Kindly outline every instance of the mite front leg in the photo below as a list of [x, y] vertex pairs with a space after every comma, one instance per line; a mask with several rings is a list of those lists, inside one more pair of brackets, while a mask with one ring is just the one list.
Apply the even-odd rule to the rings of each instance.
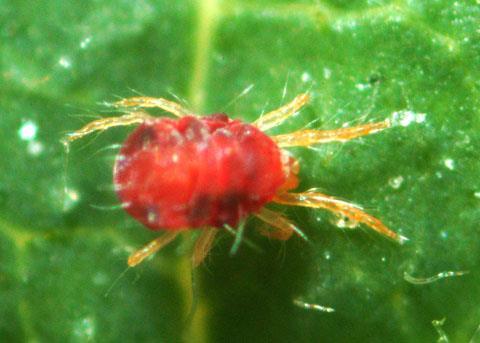
[[66, 145], [71, 142], [75, 140], [79, 139], [87, 135], [96, 131], [104, 131], [113, 127], [120, 126], [127, 126], [142, 123], [153, 117], [144, 112], [133, 112], [122, 116], [102, 118], [91, 122], [87, 124], [83, 127], [71, 133], [68, 133], [66, 137], [63, 142]]
[[142, 248], [138, 250], [129, 256], [128, 261], [128, 266], [133, 267], [139, 264], [148, 257], [152, 255], [175, 239], [180, 232], [178, 231], [172, 231], [166, 233], [161, 236], [150, 242]]
[[172, 114], [178, 117], [189, 115], [196, 116], [192, 111], [183, 107], [179, 104], [175, 102], [170, 101], [163, 98], [143, 97], [132, 97], [130, 98], [126, 98], [114, 103], [114, 106], [119, 107], [131, 107], [154, 108], [159, 108]]
[[270, 137], [277, 143], [278, 146], [283, 148], [288, 147], [296, 147], [301, 146], [306, 147], [318, 144], [333, 142], [343, 142], [363, 136], [369, 135], [391, 127], [391, 123], [388, 119], [381, 122], [373, 123], [352, 127], [329, 130], [301, 130], [286, 134], [278, 135]]
[[321, 193], [310, 191], [300, 193], [283, 193], [276, 195], [273, 201], [281, 204], [314, 208], [322, 208], [330, 211], [335, 214], [343, 216], [354, 222], [363, 224], [369, 227], [379, 233], [402, 244], [408, 239], [392, 231], [387, 227], [378, 219], [364, 212], [360, 207]]
[[289, 103], [281, 107], [262, 116], [255, 121], [253, 125], [257, 126], [260, 130], [265, 131], [277, 126], [293, 115], [305, 105], [309, 100], [309, 94], [301, 94], [296, 97]]

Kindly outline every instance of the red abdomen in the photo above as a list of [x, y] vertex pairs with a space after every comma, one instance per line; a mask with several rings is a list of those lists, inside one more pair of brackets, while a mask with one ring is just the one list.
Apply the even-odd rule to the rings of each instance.
[[236, 120], [232, 120], [222, 114], [216, 114], [205, 117], [197, 117], [189, 116], [178, 119], [160, 118], [148, 121], [139, 126], [125, 141], [117, 158], [114, 170], [114, 180], [118, 195], [127, 212], [146, 226], [154, 230], [164, 229], [169, 230], [207, 226], [220, 227], [225, 224], [234, 225], [249, 214], [258, 210], [273, 198], [276, 192], [285, 181], [279, 148], [269, 137], [252, 125]]

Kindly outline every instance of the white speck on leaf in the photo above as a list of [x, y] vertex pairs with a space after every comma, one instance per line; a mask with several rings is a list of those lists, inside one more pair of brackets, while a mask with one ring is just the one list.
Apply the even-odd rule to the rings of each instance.
[[356, 88], [361, 91], [362, 91], [366, 89], [370, 88], [370, 85], [369, 84], [365, 84], [359, 83], [355, 85], [355, 89]]
[[66, 58], [68, 57], [62, 56], [59, 60], [58, 62], [60, 66], [66, 69], [68, 69], [70, 68], [72, 64], [70, 60], [70, 59]]
[[396, 177], [390, 178], [388, 182], [390, 186], [394, 189], [399, 189], [401, 186], [404, 180], [403, 175], [402, 177], [401, 175]]
[[85, 317], [80, 319], [74, 323], [73, 334], [77, 337], [85, 341], [93, 339], [93, 337], [95, 333], [95, 326], [94, 319], [91, 317]]
[[37, 134], [38, 128], [38, 126], [32, 121], [26, 121], [20, 128], [18, 131], [18, 134], [21, 140], [27, 141], [31, 141], [35, 139]]
[[72, 188], [65, 188], [64, 193], [63, 210], [66, 212], [70, 210], [77, 204], [80, 199], [80, 195], [77, 190], [76, 190]]
[[82, 49], [86, 49], [91, 42], [91, 37], [87, 37], [81, 41], [80, 44], [80, 48]]
[[332, 74], [332, 73], [331, 69], [327, 68], [324, 68], [323, 71], [323, 77], [326, 79], [330, 79]]
[[450, 170], [454, 170], [455, 168], [455, 161], [452, 159], [448, 158], [443, 161], [446, 168]]
[[399, 126], [406, 127], [413, 123], [423, 123], [426, 119], [426, 114], [424, 113], [417, 113], [410, 110], [403, 110], [401, 111], [397, 111], [393, 113], [391, 117], [391, 121], [393, 126]]
[[32, 141], [28, 143], [27, 150], [30, 155], [37, 156], [41, 153], [42, 153], [44, 149], [43, 144], [37, 141]]
[[303, 82], [305, 83], [311, 81], [312, 77], [311, 76], [308, 72], [304, 72], [301, 76], [302, 83]]

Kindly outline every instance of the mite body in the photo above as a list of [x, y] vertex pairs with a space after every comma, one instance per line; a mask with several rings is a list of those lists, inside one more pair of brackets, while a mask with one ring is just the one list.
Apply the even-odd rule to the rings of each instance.
[[227, 224], [235, 227], [240, 220], [262, 208], [266, 203], [271, 201], [279, 189], [287, 179], [282, 166], [281, 151], [273, 140], [253, 125], [230, 119], [221, 113], [203, 117], [186, 116], [176, 120], [167, 118], [153, 118], [140, 125], [128, 138], [117, 156], [114, 172], [114, 180], [118, 195], [127, 212], [150, 229], [157, 230], [174, 230], [209, 226], [220, 228]]

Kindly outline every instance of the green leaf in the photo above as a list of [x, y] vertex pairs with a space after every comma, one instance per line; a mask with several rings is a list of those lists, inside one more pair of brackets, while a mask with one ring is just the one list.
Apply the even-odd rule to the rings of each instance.
[[[197, 342], [384, 341], [435, 341], [439, 336], [431, 321], [447, 318], [442, 328], [451, 341], [470, 341], [480, 324], [479, 293], [480, 158], [480, 5], [475, 1], [266, 1], [46, 1], [4, 0], [0, 7], [0, 132], [2, 139], [0, 146], [0, 337], [2, 341], [193, 341]], [[318, 210], [279, 207], [311, 238], [308, 244], [295, 237], [283, 244], [257, 235], [254, 228], [263, 224], [251, 219], [244, 237], [262, 248], [260, 253], [243, 244], [235, 256], [228, 255], [234, 238], [223, 231], [208, 259], [194, 274], [194, 316], [190, 317], [192, 290], [188, 256], [191, 242], [187, 237], [137, 267], [125, 271], [127, 255], [155, 237], [118, 208], [111, 180], [114, 147], [123, 141], [131, 128], [119, 128], [75, 142], [67, 155], [59, 140], [93, 119], [114, 113], [102, 103], [139, 94], [184, 99], [198, 113], [226, 112], [249, 122], [308, 90], [313, 99], [301, 113], [269, 133], [285, 133], [304, 127], [330, 129], [403, 115], [403, 124], [378, 134], [342, 144], [321, 145], [312, 149], [290, 149], [302, 165], [300, 190], [314, 188], [360, 205], [410, 241], [400, 247], [366, 228], [340, 229], [331, 214]], [[407, 282], [403, 273], [422, 279], [444, 271], [467, 271], [471, 273], [420, 285]], [[299, 306], [299, 301], [335, 308], [329, 313]]]

